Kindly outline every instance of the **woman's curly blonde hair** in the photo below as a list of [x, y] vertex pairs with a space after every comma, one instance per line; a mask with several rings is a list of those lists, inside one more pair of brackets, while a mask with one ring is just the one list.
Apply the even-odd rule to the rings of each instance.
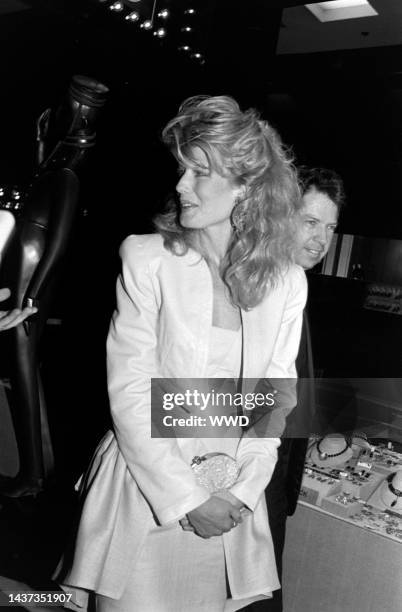
[[[290, 221], [300, 198], [297, 176], [290, 157], [276, 131], [252, 109], [242, 112], [234, 99], [227, 96], [196, 96], [188, 99], [180, 106], [178, 114], [165, 127], [162, 134], [163, 139], [181, 165], [195, 166], [194, 148], [199, 147], [205, 154], [211, 168], [223, 176], [230, 178], [238, 186], [244, 186], [244, 197], [236, 203], [232, 213], [233, 233], [220, 272], [235, 305], [247, 310], [259, 304], [265, 296], [268, 288], [274, 286], [280, 274], [292, 260], [292, 237]], [[178, 220], [178, 205], [172, 200], [165, 211], [155, 219], [156, 230], [164, 237], [164, 245], [175, 254], [182, 255], [191, 247], [208, 259], [208, 255], [200, 249], [199, 230], [182, 227]]]

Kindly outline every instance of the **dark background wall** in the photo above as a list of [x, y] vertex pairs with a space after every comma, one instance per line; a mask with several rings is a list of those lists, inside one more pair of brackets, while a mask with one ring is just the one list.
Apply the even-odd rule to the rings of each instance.
[[402, 47], [383, 47], [379, 48], [344, 50], [301, 55], [284, 55], [276, 57], [275, 68], [275, 81], [278, 92], [285, 94], [283, 99], [268, 95], [269, 102], [284, 138], [293, 144], [298, 160], [309, 165], [320, 165], [336, 168], [345, 180], [347, 195], [347, 207], [342, 218], [341, 230], [347, 233], [369, 236], [402, 238], [402, 122]]
[[[72, 74], [83, 73], [103, 81], [111, 88], [111, 96], [98, 131], [98, 146], [87, 174], [91, 187], [85, 195], [85, 206], [96, 223], [107, 217], [107, 227], [118, 239], [128, 231], [148, 230], [149, 222], [167, 189], [172, 186], [172, 167], [159, 142], [160, 130], [185, 96], [201, 93], [230, 93], [244, 106], [254, 105], [277, 126], [285, 141], [292, 146], [298, 162], [334, 166], [345, 177], [349, 205], [340, 228], [346, 232], [379, 237], [402, 237], [401, 200], [402, 118], [402, 47], [382, 47], [293, 55], [274, 55], [280, 31], [282, 7], [301, 2], [250, 0], [246, 6], [237, 0], [158, 1], [157, 7], [167, 6], [171, 11], [169, 35], [161, 41], [107, 10], [107, 3], [87, 0], [40, 0], [26, 1], [27, 10], [0, 15], [0, 46], [3, 59], [0, 70], [3, 86], [0, 107], [2, 122], [2, 145], [0, 153], [0, 182], [10, 183], [28, 180], [32, 169], [35, 141], [35, 120], [43, 109], [58, 102], [64, 94]], [[194, 32], [187, 40], [203, 53], [206, 61], [203, 66], [176, 49], [186, 41], [179, 29], [184, 23], [190, 23]], [[191, 5], [198, 11], [193, 18], [183, 16], [183, 10]], [[112, 200], [114, 215], [108, 215]], [[151, 7], [151, 0], [143, 0], [143, 4]]]

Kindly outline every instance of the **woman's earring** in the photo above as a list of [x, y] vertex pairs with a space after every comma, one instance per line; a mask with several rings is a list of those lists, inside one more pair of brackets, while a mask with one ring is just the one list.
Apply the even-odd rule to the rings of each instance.
[[233, 208], [231, 216], [231, 225], [233, 230], [238, 233], [243, 231], [245, 226], [245, 222], [246, 212], [242, 206], [243, 202], [240, 198], [236, 198], [234, 207]]

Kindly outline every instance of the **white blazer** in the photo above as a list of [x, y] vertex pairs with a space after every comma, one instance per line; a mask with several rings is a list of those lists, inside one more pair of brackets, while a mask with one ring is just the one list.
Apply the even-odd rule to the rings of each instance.
[[[206, 376], [212, 319], [213, 293], [211, 277], [207, 263], [191, 249], [185, 256], [176, 256], [164, 248], [161, 235], [129, 236], [121, 245], [122, 271], [117, 283], [117, 308], [112, 320], [107, 343], [109, 395], [114, 428], [101, 442], [86, 480], [86, 497], [79, 529], [73, 566], [63, 580], [64, 584], [98, 592], [109, 597], [120, 598], [147, 531], [158, 521], [162, 525], [176, 521], [209, 498], [209, 493], [196, 482], [189, 460], [199, 451], [199, 441], [175, 438], [151, 438], [150, 398], [151, 378], [201, 378]], [[296, 378], [295, 366], [307, 293], [307, 285], [303, 269], [294, 264], [280, 279], [260, 305], [242, 314], [244, 343], [243, 378]], [[271, 477], [276, 460], [279, 440], [244, 437], [239, 444], [236, 457], [241, 467], [240, 477], [230, 491], [254, 511], [252, 520], [244, 519], [242, 527], [223, 535], [233, 598], [245, 596], [255, 568], [250, 563], [246, 572], [236, 567], [237, 555], [247, 555], [248, 544], [262, 538], [267, 531], [267, 519], [263, 492]], [[267, 590], [278, 588], [271, 538], [268, 533], [267, 547], [272, 561], [267, 577]], [[296, 404], [296, 395], [289, 399], [291, 408]]]

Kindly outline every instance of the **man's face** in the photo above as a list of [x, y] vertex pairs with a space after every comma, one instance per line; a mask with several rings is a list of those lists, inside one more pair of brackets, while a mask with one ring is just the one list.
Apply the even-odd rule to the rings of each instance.
[[309, 269], [316, 265], [328, 252], [338, 219], [338, 208], [330, 198], [325, 194], [312, 187], [304, 194], [302, 201], [302, 206], [296, 217], [295, 256], [295, 261], [305, 269]]

